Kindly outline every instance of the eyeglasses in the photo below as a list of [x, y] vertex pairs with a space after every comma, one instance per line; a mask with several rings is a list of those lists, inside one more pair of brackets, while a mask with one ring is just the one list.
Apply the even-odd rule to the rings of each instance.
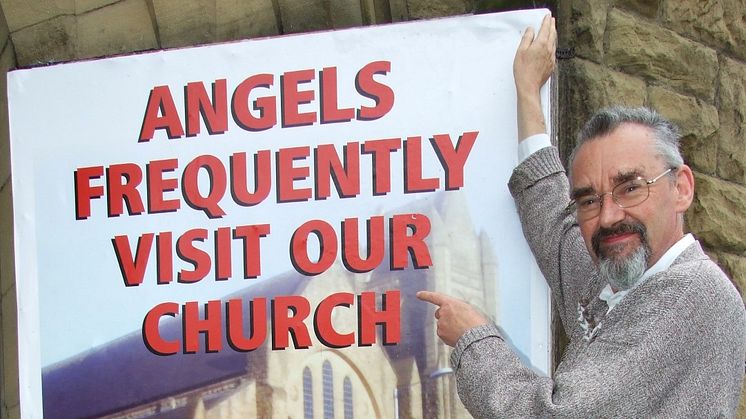
[[648, 199], [650, 191], [649, 187], [661, 178], [676, 169], [670, 168], [659, 175], [650, 180], [640, 177], [617, 184], [611, 191], [601, 194], [586, 194], [571, 200], [566, 209], [567, 212], [575, 211], [578, 221], [586, 221], [599, 215], [603, 204], [605, 195], [610, 194], [614, 202], [621, 208], [629, 208], [640, 204]]

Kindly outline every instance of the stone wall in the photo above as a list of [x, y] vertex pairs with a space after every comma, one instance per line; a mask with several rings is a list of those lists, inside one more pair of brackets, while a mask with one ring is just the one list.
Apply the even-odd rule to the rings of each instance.
[[5, 75], [8, 69], [16, 67], [15, 53], [9, 29], [0, 10], [0, 71], [0, 140], [0, 418], [19, 418], [18, 383], [18, 375], [17, 322], [13, 251], [13, 234], [12, 197], [10, 171], [10, 157], [8, 127], [8, 118]]
[[[686, 159], [695, 171], [698, 195], [687, 217], [689, 228], [740, 287], [743, 296], [746, 291], [746, 135], [746, 4], [741, 0], [559, 0], [547, 2], [557, 6], [560, 47], [573, 48], [576, 57], [559, 62], [559, 143], [565, 157], [573, 145], [574, 132], [597, 109], [608, 104], [651, 105], [680, 125], [684, 134], [683, 146]], [[78, 59], [247, 38], [464, 14], [473, 10], [495, 11], [511, 7], [533, 7], [542, 2], [483, 0], [0, 0], [0, 70]], [[0, 113], [0, 298], [2, 329], [0, 336], [0, 418], [19, 418], [16, 312], [12, 241], [12, 213], [8, 139], [7, 102], [3, 94]], [[746, 406], [742, 405], [741, 416], [746, 418]], [[5, 91], [5, 76], [1, 88]]]

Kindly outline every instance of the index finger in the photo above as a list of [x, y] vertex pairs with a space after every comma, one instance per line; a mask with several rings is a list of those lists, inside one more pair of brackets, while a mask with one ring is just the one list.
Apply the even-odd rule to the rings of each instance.
[[523, 34], [519, 43], [518, 50], [524, 50], [528, 48], [532, 42], [534, 38], [534, 32], [533, 28], [529, 26], [524, 30]]
[[443, 294], [437, 292], [427, 291], [420, 291], [416, 293], [416, 297], [421, 300], [427, 302], [431, 303], [435, 305], [440, 306], [444, 303], [447, 297]]

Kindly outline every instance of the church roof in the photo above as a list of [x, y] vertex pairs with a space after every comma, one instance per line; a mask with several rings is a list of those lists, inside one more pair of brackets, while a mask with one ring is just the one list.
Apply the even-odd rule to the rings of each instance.
[[[42, 393], [45, 416], [60, 418], [76, 418], [98, 416], [128, 408], [248, 373], [251, 365], [248, 361], [250, 354], [230, 349], [223, 335], [223, 350], [215, 353], [205, 353], [203, 349], [195, 354], [156, 355], [150, 352], [143, 343], [142, 334], [138, 331], [45, 368], [42, 373]], [[224, 299], [239, 297], [247, 300], [260, 296], [270, 298], [281, 295], [294, 295], [308, 278], [292, 272], [255, 283]], [[165, 340], [181, 339], [181, 319], [168, 318], [161, 323], [160, 331]]]

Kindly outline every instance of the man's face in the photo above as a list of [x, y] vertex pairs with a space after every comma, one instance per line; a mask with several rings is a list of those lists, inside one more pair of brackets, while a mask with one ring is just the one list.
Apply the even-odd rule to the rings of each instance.
[[[666, 250], [684, 235], [680, 214], [684, 212], [691, 202], [691, 190], [693, 186], [690, 169], [684, 165], [681, 169], [673, 171], [673, 176], [666, 175], [650, 186], [648, 199], [638, 205], [623, 209], [613, 201], [611, 194], [603, 195], [600, 213], [595, 217], [579, 221], [582, 236], [593, 259], [604, 269], [609, 263], [616, 264], [627, 270], [627, 265], [636, 263], [641, 266], [643, 271], [657, 262]], [[588, 141], [578, 150], [573, 165], [571, 184], [573, 196], [580, 191], [602, 194], [609, 192], [620, 183], [638, 177], [650, 180], [661, 174], [668, 168], [663, 160], [656, 156], [652, 131], [644, 126], [625, 122], [609, 135]], [[633, 284], [616, 284], [610, 281], [615, 288], [627, 288]], [[638, 277], [643, 272], [637, 272], [631, 276]]]

